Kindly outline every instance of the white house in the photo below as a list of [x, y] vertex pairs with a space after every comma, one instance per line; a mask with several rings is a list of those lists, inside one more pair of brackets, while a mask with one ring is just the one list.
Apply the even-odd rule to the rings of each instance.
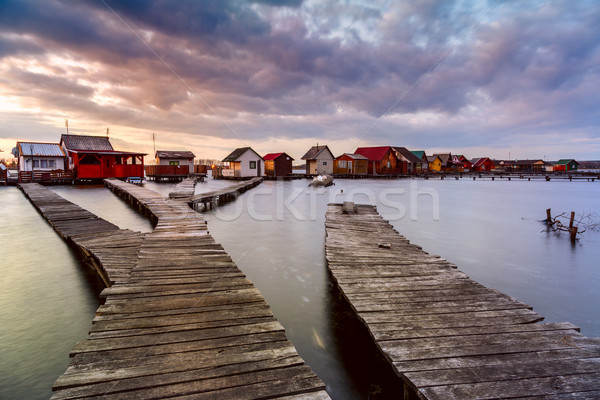
[[264, 159], [250, 147], [243, 147], [235, 150], [222, 160], [225, 164], [225, 168], [221, 171], [224, 177], [237, 177], [241, 178], [246, 177], [253, 177], [264, 176]]
[[65, 168], [65, 162], [66, 156], [63, 150], [58, 143], [22, 142], [17, 142], [17, 146], [13, 150], [13, 154], [18, 160], [19, 181], [28, 180], [35, 179], [50, 180], [50, 173], [63, 173]]
[[333, 164], [335, 158], [327, 145], [322, 146], [316, 145], [318, 146], [312, 146], [301, 159], [306, 161], [306, 173], [311, 175], [320, 174], [333, 174]]
[[190, 171], [193, 171], [194, 161], [195, 155], [190, 151], [165, 151], [157, 150], [155, 154], [156, 160], [156, 164], [161, 165], [180, 166], [187, 165]]

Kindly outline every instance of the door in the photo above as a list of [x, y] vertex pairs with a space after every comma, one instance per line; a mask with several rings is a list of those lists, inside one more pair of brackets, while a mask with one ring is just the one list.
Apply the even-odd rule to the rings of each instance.
[[113, 156], [108, 156], [104, 155], [106, 156], [102, 156], [101, 160], [102, 166], [102, 178], [116, 177], [114, 163], [115, 165], [115, 157]]
[[348, 161], [348, 173], [352, 173], [353, 172], [352, 167], [352, 161]]

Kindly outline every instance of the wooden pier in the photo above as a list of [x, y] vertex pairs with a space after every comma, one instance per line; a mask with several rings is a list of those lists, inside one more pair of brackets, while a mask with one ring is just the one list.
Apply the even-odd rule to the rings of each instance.
[[175, 199], [190, 202], [194, 195], [195, 186], [199, 179], [201, 181], [205, 178], [203, 177], [189, 177], [177, 184], [173, 191], [169, 193], [169, 199]]
[[540, 399], [600, 399], [600, 338], [588, 338], [580, 334], [577, 327], [569, 323], [539, 323], [543, 318], [528, 306], [511, 297], [475, 282], [446, 260], [430, 255], [398, 234], [388, 222], [381, 218], [373, 205], [329, 204], [326, 216], [326, 255], [329, 269], [344, 296], [360, 320], [365, 324], [378, 347], [404, 382], [406, 399], [488, 399], [517, 398]]
[[190, 205], [194, 210], [199, 211], [202, 204], [204, 210], [208, 210], [234, 200], [241, 194], [248, 190], [257, 186], [263, 181], [263, 177], [256, 177], [249, 180], [241, 182], [219, 190], [200, 194], [194, 195], [190, 203]]
[[40, 184], [34, 183], [22, 183], [18, 185], [25, 195], [58, 233], [62, 237], [76, 248], [86, 263], [93, 267], [106, 286], [128, 279], [131, 270], [136, 264], [139, 250], [143, 237], [142, 233], [124, 229], [120, 229], [115, 225], [98, 217], [94, 214], [68, 201]]
[[125, 238], [120, 229], [38, 185], [22, 185], [24, 192], [61, 235], [92, 254], [100, 248], [106, 250], [98, 258], [100, 263], [127, 260], [132, 264], [128, 273], [108, 282], [101, 295], [106, 301], [97, 311], [87, 340], [77, 343], [71, 351], [72, 360], [64, 374], [55, 381], [53, 399], [103, 398], [108, 399], [192, 398], [197, 399], [252, 399], [256, 398], [307, 399], [329, 399], [323, 383], [298, 355], [296, 349], [287, 339], [283, 328], [274, 317], [263, 296], [244, 275], [223, 249], [208, 233], [204, 219], [183, 202], [165, 199], [155, 192], [117, 180], [107, 180], [106, 185], [150, 216], [156, 225], [153, 232], [146, 234], [136, 233], [135, 258], [123, 252]]

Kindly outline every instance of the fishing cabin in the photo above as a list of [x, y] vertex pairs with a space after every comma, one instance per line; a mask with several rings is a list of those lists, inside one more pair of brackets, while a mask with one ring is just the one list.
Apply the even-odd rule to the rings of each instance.
[[306, 174], [313, 175], [333, 174], [333, 164], [335, 158], [327, 145], [321, 146], [317, 145], [310, 148], [301, 159], [306, 161]]
[[13, 151], [13, 155], [17, 158], [18, 170], [18, 182], [35, 182], [68, 181], [73, 179], [73, 174], [65, 169], [65, 164], [66, 154], [58, 143], [28, 142], [18, 141]]
[[578, 169], [579, 163], [573, 159], [562, 159], [558, 161], [557, 161], [554, 165], [553, 171], [575, 171]]
[[380, 146], [378, 147], [361, 147], [356, 149], [355, 153], [365, 156], [368, 160], [368, 173], [381, 175], [388, 174], [396, 174], [407, 173], [402, 171], [408, 168], [398, 157], [392, 147], [388, 146]]
[[430, 155], [432, 156], [427, 156], [428, 164], [428, 170], [432, 172], [441, 172], [442, 165], [442, 161], [438, 155]]
[[368, 168], [368, 158], [360, 154], [344, 153], [343, 155], [339, 156], [334, 160], [333, 171], [334, 174], [341, 174], [362, 175], [367, 174]]
[[264, 159], [255, 151], [249, 147], [235, 149], [235, 150], [222, 160], [225, 164], [225, 166], [222, 170], [222, 177], [227, 178], [236, 178], [259, 177], [264, 175]]
[[471, 160], [471, 161], [473, 165], [473, 171], [478, 172], [488, 172], [492, 171], [495, 167], [494, 163], [490, 158], [486, 157], [482, 157], [480, 158], [475, 158]]
[[157, 150], [155, 154], [156, 165], [147, 165], [144, 167], [147, 178], [157, 180], [182, 180], [189, 176], [194, 170], [194, 161], [195, 155], [190, 151], [167, 151]]
[[[411, 151], [411, 153], [421, 160], [421, 173], [427, 173], [429, 169], [429, 163], [428, 158], [425, 152], [426, 151]], [[419, 172], [418, 170], [417, 173]]]
[[410, 151], [404, 147], [399, 147], [395, 146], [397, 147], [393, 147], [396, 156], [400, 162], [399, 166], [400, 165], [402, 169], [402, 173], [409, 174], [422, 173], [423, 169], [422, 162], [420, 158], [416, 156]]
[[95, 180], [107, 178], [117, 178], [122, 179], [132, 177], [144, 177], [144, 159], [145, 153], [129, 152], [117, 151], [113, 149], [108, 137], [62, 134], [60, 142], [60, 146], [63, 150], [68, 158], [68, 170], [74, 171], [74, 176], [76, 180]]
[[265, 176], [287, 176], [292, 174], [292, 163], [294, 160], [293, 158], [284, 152], [280, 153], [271, 153], [267, 154], [263, 157], [265, 166]]

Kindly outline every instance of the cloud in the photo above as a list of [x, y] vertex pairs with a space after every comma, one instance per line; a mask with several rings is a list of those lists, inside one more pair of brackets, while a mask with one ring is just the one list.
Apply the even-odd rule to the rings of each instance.
[[197, 136], [219, 138], [241, 137], [247, 143], [281, 136], [295, 142], [316, 138], [322, 142], [363, 137], [364, 144], [409, 144], [415, 147], [506, 147], [513, 143], [533, 143], [516, 137], [551, 137], [547, 134], [563, 130], [573, 137], [598, 138], [598, 67], [600, 60], [600, 10], [591, 2], [564, 1], [515, 3], [488, 1], [471, 2], [431, 0], [383, 4], [361, 1], [201, 1], [104, 1], [92, 2], [48, 0], [42, 8], [35, 1], [9, 1], [0, 2], [0, 86], [5, 96], [5, 109], [38, 109], [53, 116], [66, 115], [102, 125], [112, 124], [137, 129], [176, 131], [177, 138]]

